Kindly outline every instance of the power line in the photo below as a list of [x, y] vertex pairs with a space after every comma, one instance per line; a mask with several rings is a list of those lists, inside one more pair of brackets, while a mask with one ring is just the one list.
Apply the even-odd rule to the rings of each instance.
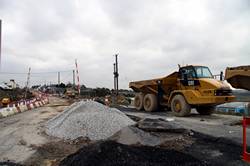
[[[66, 82], [63, 80], [66, 80], [70, 82], [71, 80], [72, 74], [72, 70], [71, 73], [68, 73], [64, 75], [61, 75], [60, 78], [61, 82]], [[73, 83], [73, 82], [72, 81], [72, 83]]]
[[[66, 70], [62, 71], [58, 71], [48, 72], [34, 72], [30, 73], [31, 75], [34, 74], [55, 74], [56, 73], [57, 74], [59, 72], [61, 73], [72, 72], [72, 70]], [[0, 74], [15, 74], [13, 75], [18, 74], [23, 75], [21, 74], [26, 75], [27, 75], [27, 73], [17, 72], [0, 72]]]

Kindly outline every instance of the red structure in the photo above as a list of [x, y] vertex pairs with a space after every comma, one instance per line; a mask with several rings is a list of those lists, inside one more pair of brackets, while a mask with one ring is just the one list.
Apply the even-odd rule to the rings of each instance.
[[246, 140], [247, 142], [246, 135], [247, 135], [246, 130], [247, 127], [250, 123], [250, 117], [245, 117], [244, 115], [242, 123], [243, 129], [243, 152], [242, 157], [244, 161], [249, 162], [250, 162], [250, 153], [247, 152], [247, 144]]

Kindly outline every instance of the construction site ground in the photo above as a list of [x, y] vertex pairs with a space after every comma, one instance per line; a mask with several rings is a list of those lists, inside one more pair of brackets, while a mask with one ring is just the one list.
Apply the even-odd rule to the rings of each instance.
[[[127, 107], [119, 107], [119, 110], [121, 110], [127, 114], [141, 118], [160, 118], [172, 120], [184, 126], [188, 129], [208, 135], [210, 135], [216, 137], [221, 137], [226, 138], [233, 141], [234, 142], [240, 144], [242, 143], [242, 116], [225, 115], [221, 114], [204, 115], [200, 115], [193, 109], [190, 116], [186, 117], [176, 117], [171, 114], [171, 111], [161, 111], [153, 112], [137, 111], [136, 109]], [[248, 139], [250, 142], [250, 138]], [[249, 135], [250, 136], [250, 132]]]
[[[73, 141], [64, 141], [60, 139], [49, 136], [45, 134], [45, 125], [47, 121], [61, 112], [73, 102], [71, 101], [54, 97], [50, 97], [50, 104], [36, 109], [5, 118], [0, 119], [0, 162], [6, 161], [28, 165], [58, 165], [61, 160], [69, 155], [78, 151], [83, 146], [90, 144], [89, 140], [81, 138]], [[202, 116], [194, 112], [188, 117], [175, 117], [169, 112], [147, 112], [137, 111], [133, 108], [119, 107], [118, 109], [129, 115], [134, 119], [146, 118], [159, 118], [171, 120], [182, 125], [187, 129], [192, 130], [191, 134], [195, 141], [192, 145], [182, 150], [183, 153], [193, 156], [201, 161], [205, 160], [208, 164], [217, 165], [249, 165], [241, 160], [241, 156], [242, 128], [240, 122], [242, 117], [238, 116], [213, 114], [212, 116]], [[247, 130], [250, 134], [250, 129]]]

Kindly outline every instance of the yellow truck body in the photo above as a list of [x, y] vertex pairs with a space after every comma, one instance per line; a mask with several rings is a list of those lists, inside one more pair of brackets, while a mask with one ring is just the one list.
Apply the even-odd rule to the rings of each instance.
[[213, 111], [213, 107], [220, 104], [233, 101], [236, 98], [232, 95], [232, 91], [228, 85], [221, 81], [214, 79], [208, 67], [204, 66], [199, 66], [187, 65], [189, 66], [180, 67], [178, 71], [174, 72], [168, 76], [156, 79], [140, 81], [132, 82], [129, 83], [129, 87], [133, 89], [136, 92], [138, 92], [135, 97], [134, 103], [137, 110], [155, 111], [161, 106], [170, 107], [173, 112], [176, 116], [185, 116], [189, 115], [191, 108], [196, 108], [200, 114], [211, 114]]

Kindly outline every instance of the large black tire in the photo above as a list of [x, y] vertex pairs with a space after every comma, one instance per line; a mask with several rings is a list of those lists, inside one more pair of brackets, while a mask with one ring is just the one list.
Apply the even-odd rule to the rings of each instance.
[[146, 95], [145, 96], [143, 101], [144, 109], [144, 110], [149, 112], [156, 111], [158, 107], [158, 104], [156, 95], [152, 94], [148, 94]]
[[137, 93], [135, 96], [134, 101], [134, 105], [137, 110], [143, 110], [143, 104], [144, 94], [140, 93]]
[[190, 114], [191, 110], [191, 109], [190, 105], [186, 102], [185, 98], [181, 95], [178, 94], [174, 96], [171, 101], [171, 110], [175, 116], [181, 117], [188, 116]]
[[215, 108], [214, 106], [200, 106], [196, 108], [197, 112], [202, 115], [210, 115], [214, 112]]

